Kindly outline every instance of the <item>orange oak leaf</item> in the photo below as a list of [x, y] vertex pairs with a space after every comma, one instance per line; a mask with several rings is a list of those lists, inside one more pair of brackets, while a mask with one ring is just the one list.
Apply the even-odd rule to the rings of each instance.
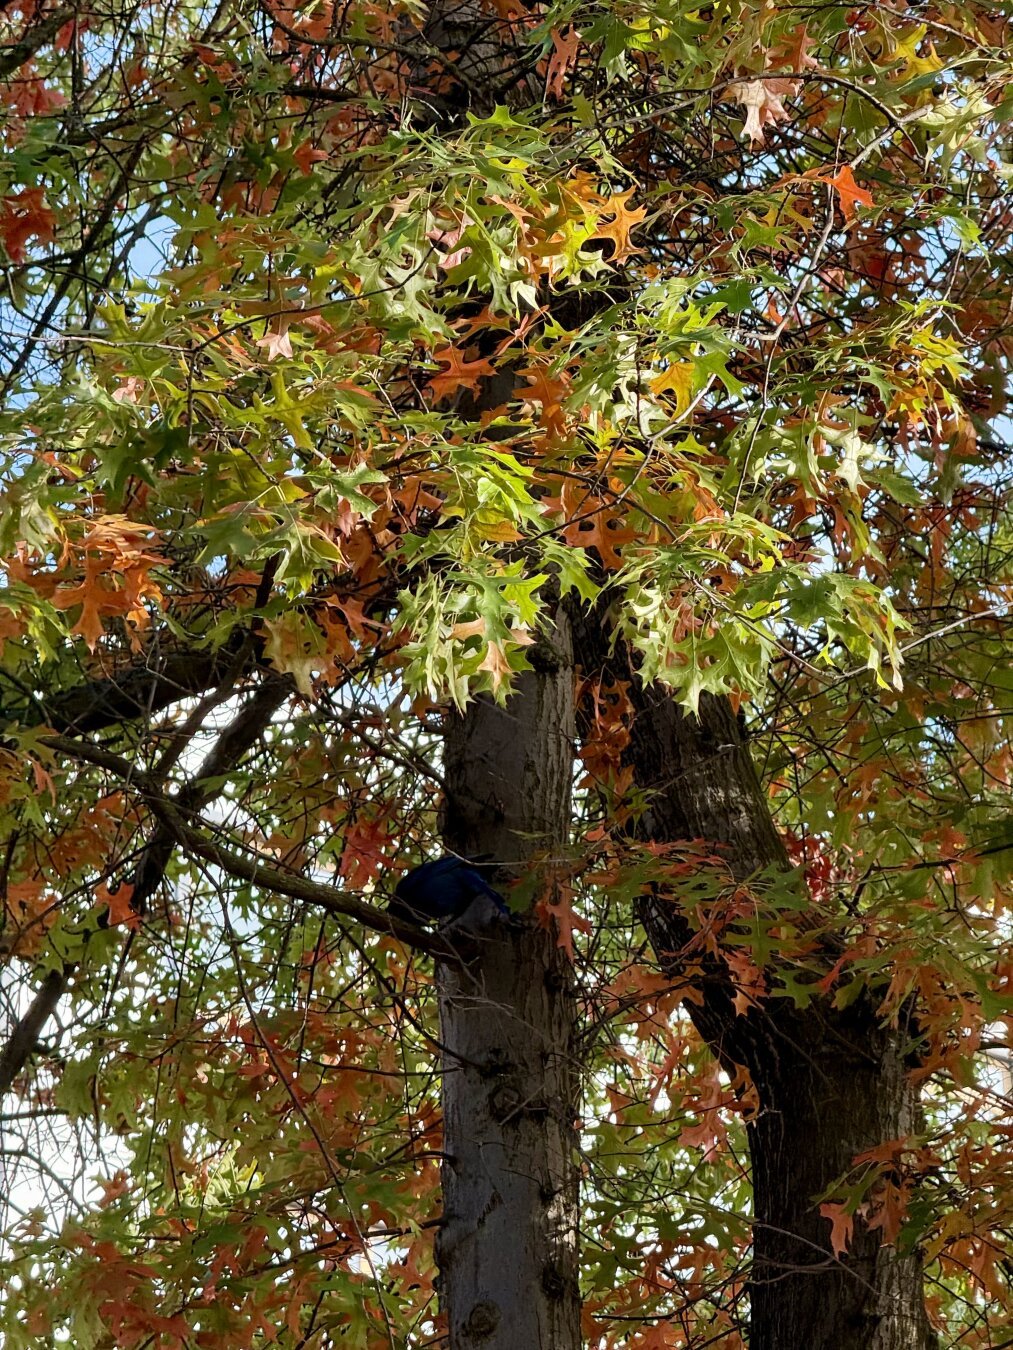
[[93, 652], [103, 636], [103, 616], [121, 616], [126, 620], [131, 644], [135, 649], [139, 646], [139, 632], [150, 625], [149, 605], [160, 600], [160, 588], [150, 575], [150, 568], [166, 560], [155, 552], [157, 538], [152, 528], [111, 514], [97, 519], [74, 551], [82, 556], [78, 583], [57, 586], [50, 599], [55, 608], [66, 610], [78, 608], [80, 613], [70, 632], [83, 638]]
[[820, 1205], [820, 1214], [830, 1222], [831, 1226], [830, 1240], [835, 1256], [839, 1259], [846, 1250], [852, 1238], [854, 1225], [854, 1215], [848, 1212], [846, 1204], [841, 1202], [825, 1202]]
[[638, 531], [628, 523], [623, 524], [618, 516], [603, 508], [590, 504], [587, 509], [566, 525], [562, 532], [565, 543], [586, 548], [595, 547], [605, 567], [618, 570], [622, 565], [622, 558], [616, 548], [638, 539]]
[[575, 913], [573, 907], [573, 888], [565, 883], [558, 883], [552, 888], [557, 900], [542, 899], [535, 905], [535, 915], [540, 926], [548, 930], [554, 919], [557, 936], [557, 945], [563, 948], [571, 962], [575, 959], [573, 943], [573, 930], [588, 934], [592, 932], [592, 925], [587, 919]]
[[109, 1180], [98, 1180], [98, 1184], [102, 1191], [102, 1197], [97, 1204], [100, 1209], [105, 1209], [130, 1190], [129, 1174], [124, 1169], [118, 1169]]
[[874, 203], [871, 193], [857, 185], [851, 165], [845, 165], [832, 177], [826, 174], [816, 175], [820, 180], [832, 187], [837, 194], [842, 214], [846, 222], [850, 223], [854, 218], [856, 204], [865, 207], [872, 207]]
[[140, 925], [141, 917], [132, 905], [134, 885], [121, 882], [115, 892], [111, 892], [107, 883], [103, 882], [95, 889], [96, 901], [108, 908], [108, 921], [111, 926], [125, 924], [128, 928], [136, 930]]
[[551, 35], [553, 46], [553, 53], [549, 60], [546, 75], [546, 94], [549, 98], [562, 100], [566, 74], [575, 63], [581, 36], [572, 24], [565, 34], [559, 29], [553, 29]]
[[318, 147], [314, 146], [309, 139], [301, 143], [293, 153], [293, 158], [302, 173], [307, 176], [312, 173], [313, 164], [329, 159], [328, 152]]
[[701, 1149], [705, 1160], [710, 1161], [716, 1158], [727, 1144], [727, 1129], [721, 1113], [732, 1099], [731, 1093], [724, 1088], [717, 1074], [712, 1071], [701, 1084], [696, 1099], [687, 1096], [684, 1102], [685, 1109], [698, 1118], [697, 1124], [686, 1124], [680, 1132], [679, 1141], [684, 1147]]
[[56, 608], [65, 610], [80, 607], [80, 614], [70, 631], [73, 635], [83, 637], [90, 651], [95, 650], [104, 633], [103, 615], [114, 616], [124, 615], [131, 626], [131, 643], [136, 646], [137, 630], [148, 626], [149, 616], [143, 602], [146, 597], [157, 598], [159, 589], [149, 580], [143, 563], [131, 566], [124, 565], [119, 575], [113, 571], [115, 564], [105, 559], [92, 557], [86, 561], [83, 579], [79, 585], [59, 588], [53, 594], [52, 603]]
[[777, 51], [776, 64], [782, 64], [792, 72], [801, 73], [819, 69], [819, 62], [809, 54], [811, 48], [816, 47], [816, 42], [808, 34], [806, 24], [802, 24], [783, 40]]
[[384, 819], [371, 819], [360, 816], [346, 830], [339, 874], [352, 888], [360, 889], [377, 876], [388, 861], [386, 852], [391, 836]]
[[493, 375], [494, 371], [489, 360], [482, 358], [470, 362], [466, 360], [464, 353], [456, 348], [448, 346], [433, 353], [433, 359], [445, 365], [446, 369], [440, 371], [430, 377], [428, 386], [434, 397], [440, 399], [460, 388], [475, 389], [480, 378]]
[[104, 633], [102, 613], [109, 610], [110, 593], [100, 582], [98, 578], [105, 573], [105, 566], [95, 561], [90, 561], [86, 569], [85, 580], [78, 586], [62, 587], [55, 592], [52, 602], [59, 609], [70, 609], [80, 606], [80, 613], [71, 630], [71, 634], [83, 637], [90, 651], [95, 650]]
[[624, 193], [615, 195], [605, 200], [603, 204], [605, 213], [612, 215], [613, 219], [604, 223], [599, 222], [595, 229], [594, 237], [610, 239], [614, 244], [614, 253], [609, 261], [616, 263], [624, 260], [636, 251], [630, 240], [630, 232], [637, 225], [642, 222], [648, 211], [643, 207], [628, 210], [627, 204], [636, 189], [631, 188]]
[[32, 879], [21, 881], [9, 881], [6, 890], [6, 894], [0, 912], [6, 930], [5, 940], [8, 953], [29, 956], [35, 953], [45, 937], [46, 932], [55, 920], [57, 911], [52, 895], [46, 891], [42, 880]]
[[889, 1179], [884, 1179], [875, 1197], [875, 1211], [868, 1220], [869, 1230], [881, 1230], [885, 1243], [893, 1245], [899, 1233], [907, 1210], [911, 1183], [905, 1180], [899, 1184]]
[[55, 236], [56, 217], [51, 209], [45, 203], [43, 187], [25, 189], [0, 201], [0, 236], [10, 260], [15, 263], [23, 263], [26, 259], [25, 245], [30, 238], [34, 237], [42, 244], [51, 243]]
[[745, 1015], [752, 1008], [758, 1006], [767, 991], [766, 981], [762, 971], [755, 963], [747, 950], [733, 949], [722, 950], [722, 957], [729, 970], [736, 993], [733, 1002], [734, 1009], [737, 1016]]
[[994, 1299], [1003, 1300], [1006, 1296], [1005, 1285], [995, 1268], [1002, 1258], [1002, 1250], [986, 1237], [970, 1237], [953, 1246], [953, 1256], [959, 1255], [979, 1286]]
[[511, 667], [502, 647], [493, 641], [488, 646], [486, 653], [477, 669], [490, 672], [494, 691], [498, 691], [503, 680], [509, 676]]
[[[637, 1334], [636, 1341], [637, 1350], [671, 1350], [672, 1347], [682, 1343], [681, 1327], [673, 1320], [666, 1318], [652, 1325], [647, 1325]], [[729, 1346], [733, 1343], [726, 1341]]]
[[57, 791], [50, 774], [36, 759], [31, 759], [30, 764], [32, 769], [36, 790], [36, 794], [40, 796], [44, 794], [48, 795], [55, 804], [57, 800]]
[[565, 437], [569, 429], [569, 421], [565, 405], [571, 390], [571, 380], [565, 372], [554, 376], [542, 366], [527, 366], [519, 372], [527, 380], [527, 387], [518, 387], [518, 391], [525, 404], [533, 409], [535, 404], [541, 404], [541, 412], [538, 419], [550, 438], [558, 440]]

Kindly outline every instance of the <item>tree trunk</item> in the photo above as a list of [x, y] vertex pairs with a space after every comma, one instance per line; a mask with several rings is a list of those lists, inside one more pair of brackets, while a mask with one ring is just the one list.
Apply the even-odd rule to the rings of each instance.
[[918, 1256], [900, 1256], [858, 1217], [841, 1261], [832, 1255], [829, 1220], [820, 1214], [816, 1198], [852, 1167], [855, 1156], [882, 1143], [912, 1135], [920, 1126], [918, 1101], [895, 1032], [880, 1026], [873, 1005], [861, 999], [853, 1008], [840, 1013], [821, 1003], [771, 1018], [768, 1042], [754, 1046], [750, 1070], [760, 1096], [760, 1111], [748, 1127], [754, 1190], [754, 1257], [750, 1292], [752, 1325], [751, 1350], [777, 1350], [796, 1345], [837, 1350], [927, 1350], [935, 1344], [924, 1310]]
[[[440, 1304], [447, 1317], [450, 1350], [579, 1350], [577, 1110], [579, 1081], [574, 1062], [576, 1011], [571, 969], [553, 934], [538, 927], [530, 915], [507, 921], [490, 902], [477, 902], [448, 929], [471, 955], [464, 965], [436, 964], [443, 1050], [442, 1093], [444, 1122], [443, 1217], [437, 1247]], [[574, 745], [574, 678], [570, 630], [562, 614], [552, 639], [530, 649], [534, 670], [520, 679], [505, 709], [482, 697], [451, 718], [445, 739], [443, 835], [449, 850], [466, 857], [492, 859], [493, 877], [504, 884], [528, 869], [525, 863], [568, 842]], [[439, 0], [431, 6], [411, 78], [413, 123], [444, 131], [461, 124], [467, 112], [487, 116], [496, 104], [531, 101], [524, 77], [536, 59], [522, 29], [482, 0]], [[472, 418], [510, 398], [518, 376], [508, 361], [476, 393], [457, 391], [453, 402], [460, 416]]]
[[[754, 1256], [750, 1287], [750, 1350], [926, 1350], [936, 1345], [924, 1309], [921, 1266], [917, 1252], [900, 1257], [858, 1218], [848, 1247], [837, 1260], [832, 1250], [830, 1221], [819, 1212], [820, 1194], [852, 1169], [854, 1157], [919, 1129], [918, 1099], [902, 1049], [906, 1036], [881, 1024], [874, 1001], [863, 997], [842, 1012], [819, 994], [803, 1009], [777, 996], [746, 1012], [735, 1012], [735, 992], [721, 963], [712, 961], [699, 985], [702, 1003], [686, 1003], [695, 1026], [728, 1072], [744, 1066], [757, 1092], [760, 1110], [747, 1128], [754, 1188]], [[633, 711], [628, 757], [636, 785], [649, 799], [638, 826], [639, 837], [659, 843], [702, 838], [720, 847], [734, 876], [742, 881], [787, 862], [739, 724], [727, 700], [703, 696], [698, 719], [685, 714], [662, 686], [644, 686], [630, 666], [620, 670], [599, 615], [575, 619], [580, 664], [628, 681]], [[666, 972], [680, 974], [681, 951], [694, 933], [678, 906], [660, 895], [642, 905], [642, 917], [657, 958]]]
[[[458, 967], [442, 962], [437, 968], [443, 1048], [444, 1214], [437, 1249], [440, 1300], [449, 1322], [449, 1350], [579, 1349], [580, 1333], [577, 1263], [578, 1182], [576, 1136], [578, 1079], [574, 1063], [575, 1000], [570, 966], [554, 937], [527, 916], [507, 919], [482, 900], [446, 931], [477, 954]], [[551, 650], [534, 648], [540, 669], [521, 678], [505, 709], [483, 696], [450, 721], [445, 744], [444, 837], [449, 848], [463, 856], [494, 858], [494, 877], [502, 883], [524, 871], [526, 860], [556, 848], [568, 838], [573, 754], [573, 672], [568, 628], [559, 626]]]

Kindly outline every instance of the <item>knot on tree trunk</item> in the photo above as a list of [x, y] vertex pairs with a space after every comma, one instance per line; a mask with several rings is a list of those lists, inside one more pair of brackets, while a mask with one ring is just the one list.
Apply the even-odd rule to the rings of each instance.
[[476, 1341], [485, 1340], [494, 1333], [501, 1320], [501, 1312], [497, 1304], [487, 1300], [481, 1300], [473, 1306], [465, 1322], [464, 1329], [465, 1333]]

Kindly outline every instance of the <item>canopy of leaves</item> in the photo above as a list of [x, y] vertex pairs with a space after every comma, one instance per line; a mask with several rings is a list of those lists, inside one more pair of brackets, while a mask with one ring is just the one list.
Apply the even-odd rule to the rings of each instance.
[[[613, 608], [618, 635], [688, 711], [712, 693], [741, 705], [795, 873], [743, 888], [699, 840], [655, 855], [630, 848], [624, 686], [587, 689], [595, 710], [567, 873], [574, 897], [543, 915], [574, 948], [586, 1014], [585, 1333], [593, 1346], [740, 1346], [750, 1198], [741, 1145], [751, 1087], [719, 1073], [679, 1008], [685, 992], [643, 962], [633, 900], [662, 882], [733, 976], [742, 1000], [876, 997], [886, 1019], [919, 1005], [928, 1113], [924, 1132], [857, 1166], [824, 1201], [837, 1245], [862, 1205], [892, 1242], [925, 1249], [942, 1343], [995, 1348], [1013, 1336], [1006, 1283], [1013, 1251], [1010, 904], [1011, 558], [1009, 418], [1013, 18], [1006, 3], [684, 5], [681, 0], [468, 1], [457, 21], [485, 34], [453, 57], [425, 4], [316, 0], [23, 1], [0, 6], [2, 380], [0, 869], [5, 1005], [13, 1021], [41, 1008], [41, 1042], [12, 1076], [4, 1333], [9, 1346], [423, 1346], [438, 1333], [431, 1238], [439, 1215], [438, 1047], [427, 961], [393, 936], [379, 906], [400, 872], [434, 849], [441, 715], [483, 691], [505, 702], [559, 594]], [[842, 956], [828, 973], [814, 957], [819, 931], [835, 933]]]

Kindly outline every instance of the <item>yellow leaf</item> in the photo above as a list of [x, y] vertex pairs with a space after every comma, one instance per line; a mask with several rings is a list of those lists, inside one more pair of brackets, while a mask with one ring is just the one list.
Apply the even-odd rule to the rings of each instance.
[[274, 667], [281, 672], [292, 676], [298, 690], [307, 697], [313, 696], [313, 675], [321, 671], [328, 663], [325, 651], [325, 637], [317, 627], [300, 622], [297, 615], [287, 614], [276, 620], [264, 620], [264, 626], [268, 633], [264, 651]]
[[692, 400], [692, 393], [696, 367], [690, 362], [679, 362], [671, 365], [663, 372], [650, 381], [651, 392], [657, 397], [669, 391], [674, 395], [677, 413], [681, 413], [687, 410]]
[[501, 519], [492, 519], [487, 522], [480, 517], [477, 522], [477, 533], [486, 541], [507, 543], [515, 542], [522, 537], [519, 531], [508, 521]]

